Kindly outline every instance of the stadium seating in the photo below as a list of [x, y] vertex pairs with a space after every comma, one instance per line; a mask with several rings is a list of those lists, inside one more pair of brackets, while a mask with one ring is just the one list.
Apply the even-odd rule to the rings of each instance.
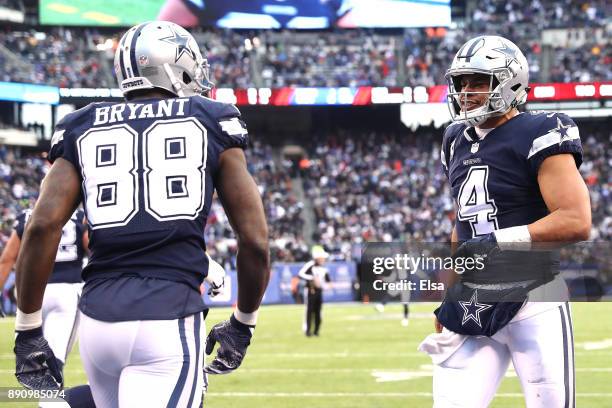
[[[212, 70], [212, 79], [218, 86], [231, 88], [299, 86], [405, 86], [444, 84], [444, 71], [459, 46], [469, 38], [481, 34], [498, 34], [513, 40], [525, 53], [529, 62], [532, 82], [602, 81], [612, 79], [612, 56], [606, 34], [605, 1], [567, 3], [561, 0], [533, 1], [526, 8], [521, 1], [501, 2], [490, 0], [479, 0], [452, 29], [412, 29], [385, 31], [355, 30], [334, 30], [321, 35], [317, 32], [267, 31], [240, 32], [215, 29], [198, 29], [192, 30], [201, 45], [207, 48]], [[43, 31], [20, 27], [0, 32], [0, 79], [7, 81], [51, 84], [63, 87], [115, 87], [112, 58], [121, 30], [47, 27]]]
[[[320, 134], [303, 147], [307, 155], [302, 161], [294, 163], [281, 158], [277, 150], [257, 138], [247, 153], [249, 168], [260, 188], [270, 229], [272, 256], [275, 261], [301, 261], [308, 258], [308, 241], [320, 242], [337, 259], [352, 259], [359, 256], [360, 244], [370, 241], [445, 241], [451, 228], [453, 205], [439, 162], [439, 131], [420, 129], [415, 133], [397, 134], [340, 132]], [[31, 206], [38, 193], [38, 186], [48, 167], [41, 154], [25, 154], [14, 148], [0, 145], [0, 247], [8, 240], [14, 219], [22, 209]], [[584, 162], [580, 170], [590, 190], [593, 213], [593, 227], [591, 239], [604, 241], [612, 239], [612, 225], [610, 193], [611, 185], [609, 135], [594, 124], [580, 124], [584, 149]], [[236, 242], [225, 214], [218, 201], [214, 199], [206, 231], [209, 252], [214, 259], [230, 266], [235, 266]], [[305, 236], [306, 222], [312, 222], [313, 236]], [[299, 200], [296, 191], [304, 191], [304, 200]], [[312, 217], [305, 213], [306, 206], [312, 209]]]

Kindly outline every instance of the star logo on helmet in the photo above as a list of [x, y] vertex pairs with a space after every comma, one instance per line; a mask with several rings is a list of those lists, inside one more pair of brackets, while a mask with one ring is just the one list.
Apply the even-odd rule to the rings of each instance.
[[180, 59], [183, 54], [189, 55], [192, 59], [196, 59], [195, 55], [192, 49], [188, 46], [189, 37], [181, 35], [174, 31], [174, 30], [171, 26], [172, 35], [167, 37], [161, 38], [160, 40], [174, 45], [177, 47], [176, 50], [175, 63]]
[[502, 54], [506, 57], [506, 65], [509, 66], [513, 61], [519, 64], [519, 62], [517, 56], [517, 50], [511, 47], [504, 43], [503, 42], [501, 47], [494, 48], [491, 50], [496, 51]]

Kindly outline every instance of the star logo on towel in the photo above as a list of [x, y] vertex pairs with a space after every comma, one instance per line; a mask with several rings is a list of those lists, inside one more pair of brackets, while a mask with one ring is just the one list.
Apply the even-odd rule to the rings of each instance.
[[478, 303], [477, 294], [477, 290], [475, 290], [469, 302], [463, 301], [459, 301], [460, 306], [464, 309], [464, 315], [462, 321], [463, 326], [467, 321], [472, 320], [480, 327], [482, 328], [480, 317], [480, 313], [492, 307], [492, 305], [482, 303]]

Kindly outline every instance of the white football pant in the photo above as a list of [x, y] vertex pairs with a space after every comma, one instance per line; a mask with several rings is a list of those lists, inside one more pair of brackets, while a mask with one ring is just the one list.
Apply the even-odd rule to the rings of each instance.
[[205, 329], [202, 313], [175, 320], [153, 320], [114, 322], [107, 322], [96, 320], [81, 313], [80, 335], [80, 353], [97, 408], [200, 408], [204, 383], [203, 372], [205, 341]]
[[79, 315], [78, 310], [78, 302], [83, 283], [51, 283], [46, 286], [42, 307], [43, 325], [43, 330], [44, 336], [52, 350], [55, 356], [65, 364], [67, 357], [71, 350], [75, 340], [78, 326]]
[[[491, 403], [511, 361], [520, 380], [527, 408], [571, 408], [575, 406], [575, 389], [573, 335], [569, 303], [559, 303], [551, 308], [544, 309], [542, 303], [527, 303], [510, 323], [491, 337], [481, 336], [471, 336], [446, 360], [434, 367], [433, 384], [434, 408], [456, 407], [471, 408], [487, 407]], [[529, 309], [536, 310], [538, 314], [531, 314]]]

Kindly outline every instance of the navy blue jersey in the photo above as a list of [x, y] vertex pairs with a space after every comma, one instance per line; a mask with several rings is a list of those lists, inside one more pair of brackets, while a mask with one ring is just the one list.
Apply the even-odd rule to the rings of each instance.
[[[85, 254], [85, 250], [83, 246], [83, 236], [86, 232], [87, 227], [84, 223], [84, 212], [81, 210], [77, 210], [72, 215], [70, 219], [65, 225], [62, 230], [62, 234], [55, 261], [53, 271], [49, 279], [48, 283], [78, 283], [82, 281], [81, 275], [83, 260]], [[19, 238], [22, 239], [26, 224], [33, 210], [25, 210], [16, 219], [15, 231]]]
[[549, 214], [538, 185], [537, 178], [540, 165], [549, 156], [566, 153], [573, 155], [578, 168], [582, 162], [582, 149], [577, 125], [567, 116], [559, 113], [522, 113], [494, 129], [479, 141], [474, 129], [462, 124], [452, 124], [445, 130], [442, 148], [442, 164], [450, 183], [452, 194], [458, 207], [456, 225], [459, 241], [464, 241], [479, 235], [485, 235], [498, 229], [530, 224]]
[[[90, 261], [82, 273], [86, 282], [80, 307], [84, 313], [101, 320], [174, 319], [194, 313], [204, 308], [201, 298], [195, 299], [190, 292], [199, 292], [199, 287], [207, 273], [208, 263], [205, 253], [204, 228], [211, 202], [221, 153], [229, 148], [247, 146], [248, 134], [237, 107], [199, 96], [187, 98], [138, 100], [132, 103], [95, 103], [67, 115], [57, 126], [49, 156], [51, 161], [61, 157], [72, 163], [82, 178], [82, 198], [90, 229]], [[169, 307], [171, 296], [194, 301], [183, 302], [180, 309]], [[111, 296], [123, 296], [122, 308], [112, 306]], [[122, 280], [125, 284], [101, 283], [100, 279]], [[169, 290], [168, 281], [178, 283]]]

